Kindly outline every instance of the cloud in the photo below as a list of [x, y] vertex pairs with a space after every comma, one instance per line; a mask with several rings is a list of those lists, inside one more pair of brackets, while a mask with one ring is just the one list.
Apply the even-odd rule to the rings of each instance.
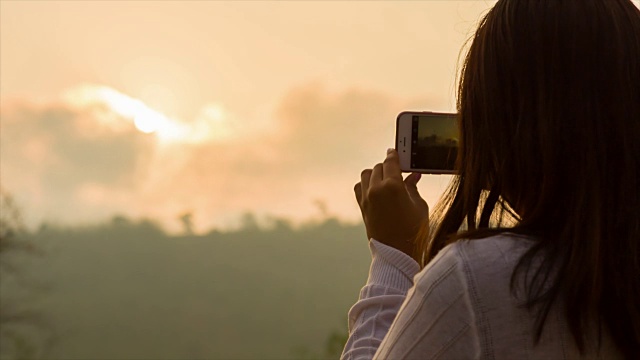
[[18, 198], [23, 198], [31, 211], [40, 212], [44, 215], [64, 212], [68, 206], [73, 204], [73, 193], [84, 184], [95, 184], [112, 187], [131, 188], [135, 186], [135, 174], [137, 169], [144, 168], [145, 160], [150, 154], [154, 140], [131, 127], [116, 131], [104, 128], [96, 119], [95, 113], [77, 111], [61, 105], [54, 105], [42, 107], [24, 104], [3, 105], [0, 111], [0, 115], [2, 119], [0, 137], [2, 144], [0, 151], [3, 187], [15, 193]]
[[[239, 222], [243, 213], [251, 211], [259, 215], [272, 214], [299, 221], [315, 216], [334, 215], [354, 221], [360, 217], [352, 192], [361, 170], [382, 160], [387, 147], [393, 146], [396, 114], [413, 107], [416, 101], [398, 99], [383, 93], [355, 88], [332, 92], [320, 83], [314, 82], [291, 89], [267, 119], [242, 120], [234, 117], [232, 111], [214, 103], [205, 106], [198, 117], [189, 123], [166, 118], [179, 126], [190, 127], [183, 140], [163, 141], [162, 133], [146, 134], [138, 130], [130, 116], [107, 104], [86, 101], [82, 104], [64, 102], [42, 106], [3, 103], [0, 157], [2, 164], [2, 185], [20, 201], [31, 225], [47, 219], [68, 223], [95, 221], [117, 213], [133, 216], [145, 216], [159, 219], [170, 229], [180, 228], [178, 216], [192, 211], [196, 232], [213, 226], [224, 227]], [[270, 124], [270, 126], [242, 129], [247, 124]]]
[[[352, 220], [358, 219], [360, 215], [351, 189], [359, 179], [360, 171], [382, 160], [387, 147], [393, 146], [396, 116], [409, 103], [378, 92], [353, 89], [332, 92], [319, 83], [310, 83], [292, 89], [283, 97], [271, 118], [272, 130], [269, 134], [254, 133], [233, 144], [204, 143], [187, 151], [180, 169], [173, 171], [177, 176], [163, 183], [160, 192], [171, 192], [178, 203], [190, 203], [193, 208], [202, 209], [204, 213], [222, 217], [227, 213], [238, 213], [244, 209], [264, 213], [272, 213], [297, 219], [316, 215], [329, 214]], [[326, 208], [318, 209], [318, 199], [326, 204]], [[193, 196], [193, 187], [198, 188], [198, 196]], [[190, 182], [190, 187], [177, 186]]]
[[292, 90], [285, 96], [276, 113], [276, 117], [282, 124], [286, 139], [283, 143], [288, 152], [289, 159], [306, 170], [317, 169], [325, 170], [349, 167], [371, 160], [371, 149], [377, 149], [376, 158], [387, 148], [394, 145], [395, 116], [403, 109], [402, 103], [382, 93], [357, 89], [351, 89], [338, 93], [331, 93], [320, 83], [312, 83]]

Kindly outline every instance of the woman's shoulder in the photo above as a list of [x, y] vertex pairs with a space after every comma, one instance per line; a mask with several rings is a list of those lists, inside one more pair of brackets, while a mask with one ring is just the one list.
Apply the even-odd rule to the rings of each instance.
[[493, 271], [500, 269], [513, 268], [522, 255], [535, 244], [535, 238], [517, 234], [505, 232], [500, 234], [478, 239], [462, 239], [446, 246], [438, 254], [423, 270], [436, 271], [440, 268], [448, 268], [456, 264], [461, 267], [461, 270], [467, 272], [481, 272], [493, 269]]
[[518, 262], [522, 255], [535, 244], [535, 238], [517, 234], [505, 232], [500, 234], [478, 239], [463, 239], [451, 244], [452, 252], [456, 254], [467, 267], [478, 270], [489, 267], [502, 268], [511, 268]]
[[[545, 355], [549, 350], [553, 355], [557, 349], [561, 349], [564, 339], [545, 340], [547, 344], [531, 353], [533, 344], [524, 340], [532, 337], [533, 319], [522, 306], [524, 299], [515, 296], [511, 289], [511, 278], [514, 269], [522, 255], [536, 243], [534, 239], [510, 233], [505, 233], [480, 239], [460, 240], [445, 247], [423, 271], [415, 279], [415, 286], [419, 288], [433, 287], [434, 275], [450, 270], [449, 283], [456, 283], [447, 287], [455, 287], [464, 299], [473, 319], [474, 330], [478, 337], [481, 349], [482, 358], [494, 357], [497, 352], [504, 358], [521, 358], [540, 351]], [[551, 327], [557, 328], [556, 319], [553, 319]]]
[[[458, 241], [447, 246], [415, 277], [415, 287], [438, 298], [449, 299], [452, 293], [460, 294], [464, 299], [473, 323], [473, 328], [480, 345], [481, 358], [577, 358], [581, 357], [572, 339], [560, 307], [554, 305], [548, 315], [543, 334], [538, 344], [534, 346], [533, 337], [535, 326], [535, 317], [523, 305], [525, 300], [521, 282], [516, 282], [513, 292], [511, 286], [511, 276], [521, 257], [536, 243], [535, 238], [509, 233], [479, 239]], [[621, 358], [607, 337], [604, 344], [604, 354], [610, 354], [609, 358]]]
[[498, 294], [504, 296], [508, 290], [509, 280], [515, 266], [520, 258], [534, 243], [533, 238], [510, 233], [501, 234], [479, 239], [469, 240], [465, 239], [457, 241], [444, 247], [431, 262], [414, 277], [414, 283], [418, 289], [428, 289], [439, 283], [445, 282], [450, 284], [455, 283], [466, 291], [472, 291], [477, 297], [485, 294], [492, 297]]
[[424, 288], [430, 287], [448, 277], [448, 282], [456, 282], [469, 297], [471, 303], [483, 302], [502, 303], [506, 305], [515, 306], [519, 301], [511, 296], [510, 282], [513, 271], [521, 257], [535, 244], [535, 238], [509, 233], [500, 234], [480, 239], [467, 240], [467, 239], [460, 240], [446, 246], [438, 254], [414, 279], [415, 287]]

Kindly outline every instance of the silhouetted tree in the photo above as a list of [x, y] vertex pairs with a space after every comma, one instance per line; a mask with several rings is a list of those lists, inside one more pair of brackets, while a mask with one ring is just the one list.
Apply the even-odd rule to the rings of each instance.
[[317, 199], [313, 201], [314, 206], [315, 205], [318, 210], [320, 214], [322, 219], [327, 219], [330, 215], [326, 201], [322, 199]]
[[184, 234], [187, 235], [192, 235], [194, 234], [193, 227], [193, 214], [190, 212], [186, 212], [179, 216], [179, 219], [182, 225]]
[[[41, 253], [33, 244], [23, 239], [26, 232], [22, 223], [19, 211], [12, 198], [0, 188], [0, 274], [2, 291], [0, 291], [0, 359], [32, 359], [41, 357], [50, 345], [53, 338], [47, 335], [45, 340], [34, 335], [48, 329], [48, 325], [41, 313], [25, 307], [24, 303], [18, 298], [10, 296], [14, 293], [7, 290], [15, 290], [19, 289], [20, 271], [16, 263], [21, 254], [35, 255]], [[6, 288], [13, 285], [11, 289]]]
[[254, 214], [250, 212], [245, 212], [241, 217], [240, 222], [240, 226], [242, 230], [256, 231], [260, 230], [260, 228], [257, 217]]

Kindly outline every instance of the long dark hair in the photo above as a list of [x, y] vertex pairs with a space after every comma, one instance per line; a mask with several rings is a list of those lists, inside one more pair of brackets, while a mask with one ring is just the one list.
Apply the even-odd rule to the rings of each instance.
[[[430, 218], [431, 229], [425, 224], [418, 237], [417, 245], [424, 255], [423, 267], [445, 246], [460, 239], [477, 239], [504, 232], [524, 235], [537, 239], [531, 249], [521, 258], [512, 275], [511, 287], [524, 282], [528, 308], [537, 310], [535, 342], [539, 342], [547, 315], [556, 299], [561, 301], [571, 333], [580, 351], [584, 353], [588, 331], [605, 329], [626, 358], [640, 358], [640, 11], [628, 0], [499, 0], [481, 21], [469, 49], [460, 75], [457, 102], [461, 143], [457, 161], [458, 172]], [[534, 258], [542, 258], [542, 266], [532, 266]]]

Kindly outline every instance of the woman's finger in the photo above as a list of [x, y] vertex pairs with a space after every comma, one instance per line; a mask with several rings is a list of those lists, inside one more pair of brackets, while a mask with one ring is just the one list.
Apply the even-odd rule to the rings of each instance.
[[383, 163], [379, 163], [374, 166], [374, 167], [372, 171], [369, 186], [375, 186], [383, 181]]
[[370, 169], [366, 169], [361, 172], [361, 195], [366, 194], [367, 190], [368, 191], [370, 179], [371, 179], [371, 174], [372, 170]]
[[361, 182], [358, 182], [354, 187], [355, 196], [359, 206], [361, 207], [362, 195], [362, 186]]
[[394, 178], [402, 181], [402, 174], [399, 161], [398, 155], [396, 149], [388, 149], [387, 153], [387, 157], [385, 159], [383, 163], [383, 173], [385, 178]]
[[419, 173], [413, 172], [404, 179], [405, 184], [410, 185], [415, 187], [421, 178], [421, 173]]

